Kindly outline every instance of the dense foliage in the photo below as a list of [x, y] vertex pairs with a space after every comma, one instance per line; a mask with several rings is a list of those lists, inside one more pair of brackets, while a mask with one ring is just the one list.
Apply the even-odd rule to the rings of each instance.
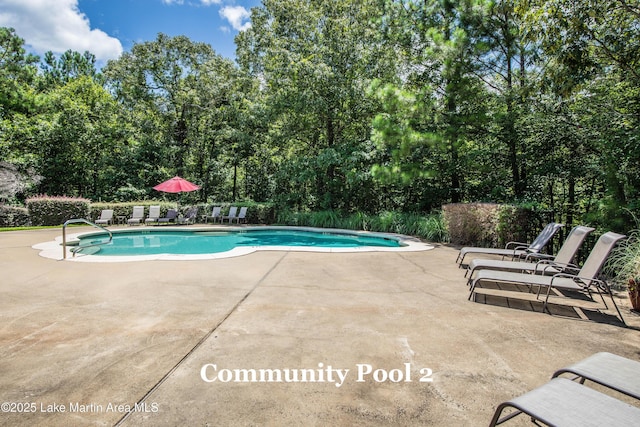
[[33, 193], [85, 197], [94, 201], [119, 202], [162, 197], [151, 186], [177, 174], [201, 185], [203, 190], [183, 197], [183, 203], [247, 200], [272, 203], [276, 212], [341, 212], [345, 219], [388, 212], [428, 213], [449, 202], [508, 202], [537, 208], [568, 224], [583, 222], [626, 233], [640, 212], [640, 6], [633, 0], [265, 0], [251, 12], [252, 27], [237, 36], [237, 64], [220, 56], [209, 45], [159, 34], [156, 40], [143, 42], [97, 71], [92, 53], [67, 52], [58, 58], [49, 53], [41, 60], [26, 53], [23, 40], [12, 29], [0, 28], [0, 164], [10, 164], [23, 185], [2, 185], [0, 199], [17, 204]]

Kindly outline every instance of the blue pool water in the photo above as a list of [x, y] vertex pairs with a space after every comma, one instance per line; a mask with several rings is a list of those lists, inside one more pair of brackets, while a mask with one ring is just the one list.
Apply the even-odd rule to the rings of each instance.
[[[139, 230], [113, 233], [113, 239], [111, 243], [78, 251], [82, 253], [90, 251], [93, 255], [112, 256], [124, 256], [170, 254], [209, 254], [229, 251], [237, 247], [248, 246], [281, 246], [304, 247], [349, 248], [370, 246], [379, 247], [402, 247], [398, 240], [374, 235], [348, 234], [342, 234], [330, 232], [322, 232], [291, 230], [276, 230], [272, 229], [258, 230], [218, 231], [184, 230]], [[94, 234], [84, 237], [80, 236], [80, 247], [108, 240], [108, 236], [104, 234]]]

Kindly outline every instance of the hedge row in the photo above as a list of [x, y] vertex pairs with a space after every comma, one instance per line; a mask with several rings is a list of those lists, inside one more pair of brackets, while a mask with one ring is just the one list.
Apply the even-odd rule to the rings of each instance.
[[66, 221], [73, 218], [86, 218], [89, 212], [90, 202], [88, 199], [67, 197], [63, 196], [38, 196], [33, 198], [27, 199], [26, 204], [32, 225], [37, 226], [54, 226], [63, 224]]
[[20, 207], [0, 205], [0, 227], [14, 227], [27, 226], [31, 225], [29, 213], [28, 209]]

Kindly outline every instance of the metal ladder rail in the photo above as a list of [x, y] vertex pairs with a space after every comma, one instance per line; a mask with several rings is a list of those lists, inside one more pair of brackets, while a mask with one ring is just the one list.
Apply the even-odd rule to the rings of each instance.
[[[109, 240], [104, 242], [96, 243], [80, 247], [83, 249], [96, 246], [100, 246], [111, 242], [113, 237], [112, 232], [106, 228], [98, 225], [90, 221], [83, 218], [78, 218], [67, 220], [62, 226], [62, 239], [63, 255], [63, 259], [66, 259], [66, 229], [67, 225], [74, 223], [85, 223], [96, 228], [103, 230], [109, 234]], [[74, 258], [77, 252], [73, 251], [73, 256]]]

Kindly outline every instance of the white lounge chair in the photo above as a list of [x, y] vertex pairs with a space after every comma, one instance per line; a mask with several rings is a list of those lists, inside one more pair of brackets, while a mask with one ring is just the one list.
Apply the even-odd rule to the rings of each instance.
[[97, 220], [96, 218], [95, 224], [102, 225], [102, 224], [107, 225], [109, 225], [113, 223], [113, 215], [114, 211], [110, 209], [106, 209], [108, 210], [102, 210], [100, 216]]
[[141, 222], [144, 218], [144, 207], [142, 206], [134, 206], [133, 208], [133, 212], [131, 216], [127, 221], [128, 225], [140, 224]]
[[228, 219], [230, 224], [234, 219], [238, 218], [237, 217], [237, 207], [233, 206], [231, 206], [229, 210], [229, 211], [228, 215], [222, 216], [222, 221], [220, 222], [224, 222], [225, 219]]
[[206, 224], [210, 218], [214, 224], [216, 222], [219, 220], [222, 221], [221, 212], [221, 207], [219, 206], [214, 206], [212, 210], [212, 211], [211, 215], [205, 215], [204, 220]]
[[238, 224], [242, 221], [246, 223], [246, 219], [247, 207], [241, 207], [239, 212], [236, 218], [235, 218]]
[[160, 206], [158, 205], [156, 206], [150, 206], [149, 210], [149, 214], [147, 218], [145, 220], [145, 224], [152, 223], [157, 223], [160, 217]]

